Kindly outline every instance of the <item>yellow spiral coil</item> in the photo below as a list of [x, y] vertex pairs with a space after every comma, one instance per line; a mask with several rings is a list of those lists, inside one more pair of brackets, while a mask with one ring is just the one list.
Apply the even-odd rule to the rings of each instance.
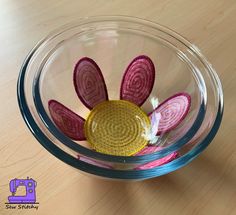
[[150, 120], [148, 116], [139, 107], [132, 103], [124, 100], [113, 100], [102, 102], [92, 109], [85, 123], [84, 129], [87, 140], [96, 151], [106, 154], [118, 156], [130, 156], [136, 153], [146, 146], [148, 142], [144, 135], [145, 131], [145, 126], [146, 128], [150, 127]]

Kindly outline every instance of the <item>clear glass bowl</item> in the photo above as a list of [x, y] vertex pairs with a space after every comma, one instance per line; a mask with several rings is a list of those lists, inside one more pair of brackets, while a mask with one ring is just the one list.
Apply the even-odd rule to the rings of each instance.
[[[27, 125], [35, 137], [49, 152], [66, 163], [78, 169], [90, 174], [113, 179], [141, 180], [159, 176], [173, 171], [187, 164], [203, 151], [215, 136], [220, 125], [223, 112], [223, 96], [221, 84], [215, 71], [196, 47], [174, 31], [155, 23], [145, 20], [131, 17], [115, 16], [100, 16], [81, 19], [74, 23], [62, 27], [52, 33], [36, 45], [29, 54], [23, 64], [18, 81], [18, 100], [22, 115]], [[63, 104], [84, 118], [88, 115], [89, 111], [78, 98], [73, 86], [73, 70], [76, 63], [80, 58], [86, 56], [95, 60], [101, 68], [107, 87], [109, 99], [119, 99], [119, 89], [124, 72], [127, 66], [134, 57], [145, 54], [151, 58], [156, 68], [155, 83], [151, 94], [141, 108], [147, 113], [153, 110], [149, 98], [157, 97], [162, 101], [178, 92], [187, 92], [191, 97], [191, 105], [189, 113], [179, 126], [159, 138], [158, 144], [162, 149], [153, 153], [140, 156], [116, 156], [100, 153], [91, 149], [86, 141], [73, 141], [62, 133], [55, 125], [50, 116], [48, 108], [48, 101], [54, 99]], [[164, 157], [178, 151], [179, 157], [168, 163], [160, 166], [144, 170], [137, 170], [135, 167]], [[94, 165], [86, 160], [86, 157], [95, 161], [102, 162], [105, 166]], [[78, 155], [85, 157], [85, 159], [79, 160]], [[113, 169], [104, 167], [108, 165]]]

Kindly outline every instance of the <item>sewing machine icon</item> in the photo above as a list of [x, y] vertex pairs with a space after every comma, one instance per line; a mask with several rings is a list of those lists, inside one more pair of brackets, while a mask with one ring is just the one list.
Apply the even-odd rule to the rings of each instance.
[[[32, 204], [36, 203], [36, 193], [35, 189], [37, 184], [32, 178], [27, 177], [27, 179], [12, 179], [9, 184], [10, 190], [10, 191], [12, 194], [12, 195], [8, 197], [9, 204], [10, 203], [21, 204], [28, 203], [32, 203]], [[15, 195], [18, 187], [20, 186], [25, 186], [26, 190], [26, 195], [24, 196], [19, 196]]]

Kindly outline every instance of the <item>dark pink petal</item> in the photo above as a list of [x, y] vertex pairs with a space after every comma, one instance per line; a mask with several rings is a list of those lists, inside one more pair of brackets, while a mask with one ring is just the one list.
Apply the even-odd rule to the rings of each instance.
[[84, 135], [84, 124], [85, 120], [60, 103], [54, 100], [50, 100], [48, 103], [50, 115], [51, 115], [52, 119], [56, 125], [61, 131], [61, 132], [72, 139], [77, 140], [84, 140], [86, 139]]
[[100, 69], [96, 63], [96, 62], [91, 59], [87, 57], [83, 57], [85, 58], [80, 59], [76, 65], [74, 71], [73, 82], [74, 80], [74, 86], [77, 94], [80, 99], [84, 104], [84, 105], [90, 109], [94, 107], [99, 103], [103, 101], [108, 100], [108, 97], [106, 85], [102, 74]]
[[112, 169], [112, 166], [104, 163], [102, 161], [98, 161], [94, 160], [93, 159], [78, 155], [78, 159], [85, 162], [90, 164], [93, 165], [104, 168], [111, 169]]
[[152, 90], [154, 84], [155, 76], [155, 69], [154, 65], [152, 61], [149, 57], [142, 55], [137, 57], [129, 64], [129, 65], [126, 70], [122, 80], [120, 91], [120, 99], [127, 100], [139, 106], [141, 106], [146, 100], [149, 96]]
[[191, 98], [189, 94], [185, 93], [178, 93], [169, 98], [162, 103], [152, 112], [148, 114], [151, 118], [151, 116], [154, 112], [159, 113], [161, 114], [161, 118], [159, 122], [158, 130], [158, 134], [165, 133], [173, 129], [179, 125], [186, 116], [189, 111], [191, 104]]

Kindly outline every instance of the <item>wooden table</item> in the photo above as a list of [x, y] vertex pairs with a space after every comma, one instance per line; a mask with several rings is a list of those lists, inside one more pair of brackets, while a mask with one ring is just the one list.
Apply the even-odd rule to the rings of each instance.
[[[236, 214], [236, 98], [236, 4], [235, 0], [200, 0], [196, 1], [180, 0], [173, 1], [163, 0], [132, 0], [108, 1], [102, 0], [80, 1], [58, 0], [19, 0], [0, 0], [0, 96], [1, 104], [0, 121], [0, 214], [88, 214], [136, 214], [204, 214], [208, 215], [215, 214]], [[18, 107], [16, 95], [16, 82], [23, 59], [36, 42], [53, 29], [81, 17], [93, 15], [106, 15], [108, 14], [131, 15], [152, 20], [172, 28], [187, 38], [199, 47], [216, 69], [223, 84], [225, 100], [225, 111], [222, 125], [212, 144], [199, 157], [186, 167], [165, 176], [141, 182], [115, 182], [105, 181], [85, 176], [57, 159], [45, 150], [33, 137], [26, 126], [22, 118]], [[27, 175], [37, 180], [37, 199], [39, 203], [39, 210], [6, 210], [5, 205], [9, 191], [9, 181], [14, 178], [25, 178]]]

